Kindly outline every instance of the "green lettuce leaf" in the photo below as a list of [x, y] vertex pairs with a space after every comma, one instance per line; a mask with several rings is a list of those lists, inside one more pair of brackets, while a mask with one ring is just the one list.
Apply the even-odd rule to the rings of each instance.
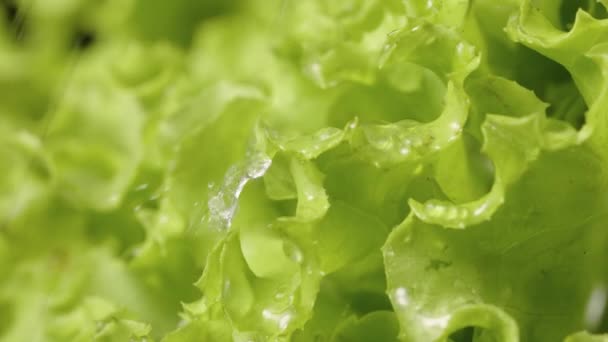
[[0, 292], [0, 341], [335, 342], [378, 341], [446, 342], [605, 341], [608, 324], [608, 231], [605, 224], [608, 212], [608, 0], [339, 0], [119, 1], [61, 0], [43, 1], [11, 0], [0, 2]]

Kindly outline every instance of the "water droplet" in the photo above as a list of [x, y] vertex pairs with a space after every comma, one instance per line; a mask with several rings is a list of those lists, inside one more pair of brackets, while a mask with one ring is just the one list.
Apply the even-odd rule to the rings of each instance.
[[328, 140], [336, 135], [336, 132], [334, 131], [327, 130], [323, 130], [319, 132], [318, 137], [317, 135], [318, 140], [323, 141]]
[[598, 326], [602, 322], [602, 318], [606, 309], [606, 302], [608, 298], [608, 294], [606, 286], [600, 285], [594, 288], [591, 293], [588, 300], [586, 308], [585, 317], [585, 322], [587, 326], [590, 330], [596, 330]]
[[352, 130], [356, 128], [358, 123], [358, 119], [356, 116], [354, 119], [349, 122], [348, 123], [346, 126], [347, 129]]
[[456, 47], [456, 50], [457, 54], [462, 54], [465, 50], [466, 47], [464, 43], [460, 42], [459, 42]]
[[402, 287], [398, 287], [394, 292], [394, 299], [397, 304], [403, 306], [405, 306], [409, 304], [409, 297], [406, 289]]
[[314, 193], [309, 192], [305, 192], [304, 195], [306, 200], [311, 201], [315, 200], [316, 197]]
[[234, 214], [237, 208], [239, 198], [245, 186], [249, 180], [262, 177], [270, 166], [272, 161], [265, 156], [259, 154], [249, 157], [245, 167], [236, 165], [228, 169], [224, 177], [223, 183], [220, 187], [216, 186], [212, 183], [207, 184], [211, 194], [207, 204], [209, 209], [209, 222], [213, 225], [219, 228], [230, 228]]
[[369, 131], [368, 138], [373, 147], [377, 149], [383, 150], [387, 150], [393, 147], [393, 141], [392, 137], [388, 135], [384, 132], [377, 132]]
[[224, 200], [222, 191], [218, 193], [210, 198], [208, 202], [208, 206], [210, 214], [209, 219], [212, 223], [222, 224], [226, 223], [229, 227], [230, 220], [232, 216], [229, 207], [228, 209]]
[[453, 220], [459, 217], [459, 209], [456, 207], [452, 206], [452, 207], [447, 208], [445, 217], [449, 220]]
[[483, 214], [488, 207], [488, 203], [486, 202], [484, 202], [484, 203], [474, 210], [473, 215], [475, 216], [479, 216]]
[[435, 204], [431, 202], [430, 202], [426, 204], [426, 210], [428, 214], [428, 215], [437, 217], [440, 216], [444, 215], [446, 211], [446, 207], [443, 205], [439, 204]]
[[290, 241], [285, 241], [283, 245], [283, 249], [286, 256], [291, 260], [299, 264], [301, 264], [303, 260], [303, 253], [299, 247], [294, 243]]
[[293, 312], [289, 310], [280, 313], [276, 313], [268, 309], [264, 309], [262, 312], [262, 316], [267, 320], [273, 321], [276, 325], [280, 331], [286, 330], [289, 325], [289, 323], [293, 320], [294, 316]]
[[260, 157], [253, 160], [249, 165], [247, 169], [247, 174], [251, 179], [255, 179], [263, 176], [270, 166], [271, 166], [272, 160], [266, 157]]
[[247, 183], [250, 179], [246, 177], [244, 177], [240, 179], [239, 180], [233, 195], [235, 199], [238, 199], [244, 188]]
[[436, 317], [423, 317], [422, 320], [422, 324], [428, 328], [437, 329], [444, 329], [448, 324], [450, 318], [449, 314], [444, 316]]

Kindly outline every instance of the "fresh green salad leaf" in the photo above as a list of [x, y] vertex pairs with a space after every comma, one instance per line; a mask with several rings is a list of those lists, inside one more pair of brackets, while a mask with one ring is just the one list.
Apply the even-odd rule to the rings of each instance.
[[48, 0], [1, 0], [0, 17], [0, 342], [50, 341], [269, 342], [585, 342], [608, 340], [608, 0], [172, 0]]

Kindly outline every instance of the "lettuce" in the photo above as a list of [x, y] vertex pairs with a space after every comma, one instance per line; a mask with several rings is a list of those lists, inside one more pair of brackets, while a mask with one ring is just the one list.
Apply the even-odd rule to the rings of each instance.
[[172, 342], [227, 341], [308, 341], [565, 342], [607, 341], [608, 252], [608, 114], [608, 2], [603, 0], [304, 0], [164, 1], [160, 0], [48, 1], [9, 0], [0, 3], [0, 204], [0, 341], [151, 341]]

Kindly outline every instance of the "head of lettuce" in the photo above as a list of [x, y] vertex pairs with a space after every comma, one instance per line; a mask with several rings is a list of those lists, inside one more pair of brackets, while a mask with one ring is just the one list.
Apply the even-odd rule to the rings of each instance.
[[4, 0], [0, 6], [0, 341], [321, 342], [608, 342], [608, 262], [608, 0], [200, 0]]

